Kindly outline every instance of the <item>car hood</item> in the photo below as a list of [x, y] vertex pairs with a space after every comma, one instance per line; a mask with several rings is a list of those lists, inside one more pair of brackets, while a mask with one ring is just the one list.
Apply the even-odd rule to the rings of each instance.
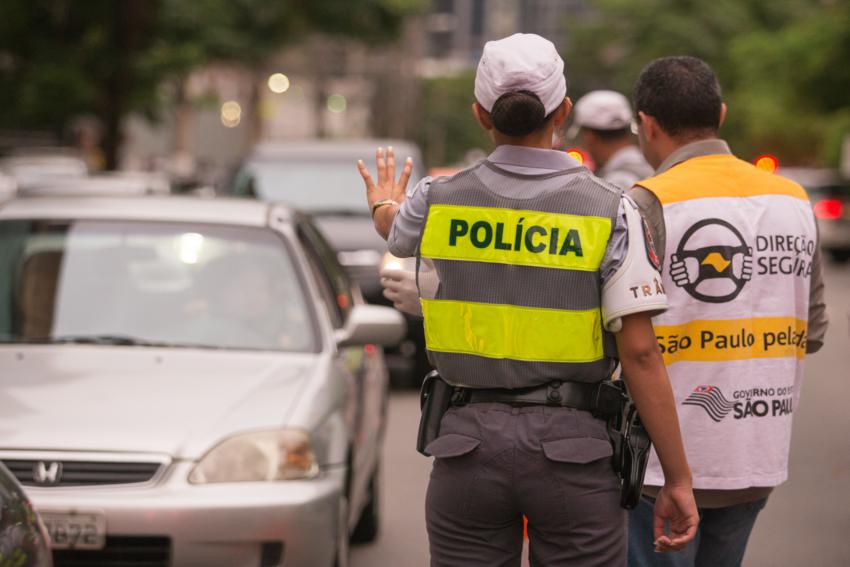
[[0, 348], [0, 449], [41, 450], [128, 451], [167, 453], [176, 458], [197, 458], [224, 437], [239, 431], [281, 426], [306, 382], [318, 355], [129, 347], [68, 345], [47, 345]]

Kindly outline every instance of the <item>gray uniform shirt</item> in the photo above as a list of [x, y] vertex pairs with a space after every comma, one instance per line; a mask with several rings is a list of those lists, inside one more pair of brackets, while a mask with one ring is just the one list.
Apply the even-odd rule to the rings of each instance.
[[[390, 252], [397, 257], [411, 257], [417, 253], [428, 211], [427, 195], [432, 177], [426, 177], [407, 191], [406, 197], [395, 218], [388, 237], [388, 247]], [[565, 152], [508, 145], [500, 145], [490, 155], [487, 160], [510, 172], [529, 175], [544, 174], [582, 167], [579, 163]], [[621, 204], [618, 220], [612, 230], [608, 247], [600, 269], [603, 281], [620, 267], [628, 249], [628, 233], [625, 214]]]
[[625, 190], [630, 188], [636, 183], [653, 175], [654, 171], [646, 161], [638, 147], [631, 145], [619, 150], [613, 154], [605, 164], [596, 171], [596, 175], [608, 182]]

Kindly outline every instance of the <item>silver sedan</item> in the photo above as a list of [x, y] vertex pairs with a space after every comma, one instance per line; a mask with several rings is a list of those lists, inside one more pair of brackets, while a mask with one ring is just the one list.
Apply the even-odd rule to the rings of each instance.
[[53, 540], [55, 563], [112, 565], [345, 566], [349, 536], [366, 541], [377, 533], [378, 460], [386, 416], [387, 374], [380, 345], [396, 343], [404, 334], [403, 318], [390, 308], [367, 306], [310, 220], [285, 207], [247, 201], [172, 198], [44, 197], [15, 199], [0, 206], [0, 438], [0, 459], [27, 489]]

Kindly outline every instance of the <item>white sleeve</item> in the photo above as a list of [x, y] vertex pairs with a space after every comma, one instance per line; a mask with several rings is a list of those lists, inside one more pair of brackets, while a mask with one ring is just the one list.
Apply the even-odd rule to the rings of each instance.
[[623, 197], [623, 203], [628, 229], [628, 242], [626, 256], [616, 271], [606, 279], [602, 291], [602, 306], [603, 326], [610, 332], [619, 332], [622, 327], [622, 316], [648, 311], [652, 316], [665, 312], [668, 306], [666, 295], [658, 268], [658, 258], [651, 241], [647, 239], [647, 230], [636, 205], [629, 197]]

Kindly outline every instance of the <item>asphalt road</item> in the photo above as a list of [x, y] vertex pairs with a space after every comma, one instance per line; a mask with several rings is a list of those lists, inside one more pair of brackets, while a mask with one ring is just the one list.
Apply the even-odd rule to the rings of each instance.
[[[847, 329], [850, 305], [850, 270], [849, 266], [826, 266], [827, 300], [831, 323], [825, 346], [820, 353], [807, 359], [806, 375], [794, 424], [789, 481], [775, 491], [757, 522], [744, 563], [745, 567], [803, 566], [810, 567], [850, 565], [850, 409], [850, 334]], [[382, 498], [382, 533], [375, 544], [353, 548], [352, 560], [353, 567], [428, 566], [427, 542], [424, 525], [424, 495], [431, 463], [415, 451], [414, 444], [419, 413], [416, 393], [395, 392], [390, 405], [390, 420], [384, 452]]]

